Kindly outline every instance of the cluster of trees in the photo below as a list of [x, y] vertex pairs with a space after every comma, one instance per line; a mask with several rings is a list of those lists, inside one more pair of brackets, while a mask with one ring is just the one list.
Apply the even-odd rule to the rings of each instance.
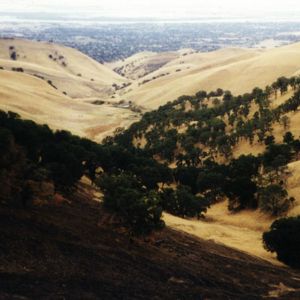
[[[38, 125], [32, 121], [22, 120], [17, 113], [0, 111], [0, 183], [2, 187], [1, 200], [8, 204], [28, 206], [34, 196], [31, 183], [51, 182], [56, 191], [66, 194], [71, 193], [83, 175], [87, 176], [104, 191], [104, 205], [118, 214], [123, 220], [125, 225], [137, 233], [147, 233], [154, 229], [163, 227], [163, 223], [161, 219], [162, 207], [166, 205], [166, 199], [162, 197], [166, 192], [159, 192], [159, 184], [167, 184], [173, 182], [173, 175], [171, 170], [166, 166], [147, 156], [140, 149], [128, 148], [112, 143], [107, 139], [106, 143], [102, 145], [97, 144], [89, 140], [75, 136], [66, 131], [58, 131], [54, 132], [45, 125]], [[167, 206], [182, 215], [193, 215], [184, 207], [191, 204], [181, 204], [180, 209], [175, 209], [175, 204]], [[185, 203], [182, 199], [195, 200], [187, 187], [176, 199]], [[194, 214], [199, 215], [198, 207], [193, 207]], [[103, 170], [103, 174], [99, 174], [99, 169]]]
[[[65, 131], [58, 131], [54, 133], [46, 125], [40, 126], [31, 121], [21, 119], [16, 113], [0, 111], [0, 123], [1, 141], [0, 145], [1, 157], [1, 182], [3, 187], [5, 182], [7, 187], [11, 187], [11, 191], [6, 193], [6, 198], [11, 200], [24, 199], [30, 200], [28, 186], [29, 181], [41, 182], [46, 181], [51, 181], [57, 190], [64, 192], [69, 191], [88, 169], [90, 161], [92, 157], [92, 152], [88, 150], [88, 145], [94, 145], [90, 141], [78, 138]], [[24, 191], [27, 191], [28, 196], [23, 197]]]
[[104, 174], [95, 181], [104, 194], [104, 206], [112, 212], [120, 216], [133, 233], [146, 234], [153, 230], [163, 228], [164, 223], [161, 219], [163, 210], [172, 214], [182, 217], [203, 217], [203, 212], [204, 214], [211, 203], [203, 197], [193, 194], [189, 186], [179, 185], [176, 189], [170, 188], [161, 188], [163, 189], [145, 187], [140, 177], [132, 173], [126, 172], [111, 174]]
[[23, 178], [26, 172], [25, 167], [25, 156], [23, 151], [16, 144], [13, 136], [9, 130], [0, 127], [0, 172], [1, 194], [0, 193], [1, 202], [5, 202], [14, 201], [16, 204], [21, 203], [20, 195], [21, 195], [23, 183]]

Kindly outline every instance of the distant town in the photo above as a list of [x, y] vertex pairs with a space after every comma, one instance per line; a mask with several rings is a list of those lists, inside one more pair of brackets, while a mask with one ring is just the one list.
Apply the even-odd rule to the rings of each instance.
[[142, 51], [152, 51], [156, 52], [169, 51], [173, 51], [184, 48], [192, 48], [197, 51], [211, 51], [226, 47], [250, 47], [265, 48], [276, 47], [287, 44], [300, 41], [300, 23], [296, 22], [266, 23], [243, 22], [239, 23], [235, 22], [225, 22], [221, 23], [215, 22], [192, 22], [188, 23], [174, 22], [165, 23], [161, 22], [157, 23], [153, 22], [144, 23], [136, 22], [117, 22], [113, 23], [105, 22], [60, 22], [44, 21], [39, 23], [38, 21], [31, 22], [27, 20], [26, 22], [0, 22], [1, 37], [18, 37], [59, 43], [76, 48], [100, 62], [108, 62], [125, 58]]

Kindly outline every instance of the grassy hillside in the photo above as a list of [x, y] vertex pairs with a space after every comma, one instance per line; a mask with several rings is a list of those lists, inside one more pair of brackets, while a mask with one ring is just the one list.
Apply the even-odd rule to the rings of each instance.
[[129, 125], [134, 121], [138, 120], [137, 114], [127, 109], [114, 107], [110, 104], [97, 105], [91, 104], [92, 100], [80, 101], [72, 99], [55, 89], [42, 79], [20, 72], [13, 72], [4, 70], [0, 70], [0, 108], [17, 112], [25, 118], [33, 120], [41, 124], [46, 123], [53, 129], [63, 129], [71, 131], [75, 134], [88, 137], [92, 139], [100, 141], [103, 134], [106, 135], [113, 132], [116, 127]]
[[[215, 240], [269, 259], [273, 258], [261, 246], [261, 235], [275, 219], [283, 215], [298, 215], [300, 206], [298, 174], [299, 144], [299, 133], [297, 124], [299, 117], [299, 77], [286, 78], [282, 77], [263, 90], [256, 87], [251, 93], [235, 96], [220, 89], [209, 93], [201, 90], [193, 96], [182, 96], [152, 112], [146, 113], [140, 121], [115, 137], [115, 142], [125, 146], [143, 150], [147, 155], [167, 164], [172, 168], [174, 178], [170, 185], [190, 187], [193, 193], [211, 201], [212, 207], [206, 214], [208, 222], [184, 221], [166, 215], [165, 220], [168, 225], [178, 228], [201, 237], [211, 238]], [[281, 195], [269, 206], [276, 188]], [[223, 213], [215, 213], [218, 205], [222, 207]], [[232, 212], [246, 210], [235, 217]], [[174, 214], [173, 208], [166, 207], [166, 210]], [[257, 219], [261, 219], [258, 226], [253, 226]], [[226, 213], [227, 205], [231, 213]], [[228, 200], [227, 204], [219, 201]], [[277, 209], [273, 210], [278, 203]]]
[[175, 52], [166, 52], [160, 53], [148, 52], [144, 52], [138, 53], [128, 58], [108, 64], [109, 67], [118, 73], [127, 78], [135, 80], [141, 78], [142, 78], [151, 73], [151, 74], [160, 69], [167, 64], [175, 60], [180, 57], [184, 54], [195, 52], [195, 51], [187, 49], [188, 50], [182, 50]]
[[139, 118], [138, 114], [133, 112], [129, 109], [125, 109], [116, 105], [117, 100], [110, 98], [108, 102], [103, 100], [115, 92], [116, 87], [120, 87], [128, 81], [106, 67], [74, 49], [48, 42], [41, 42], [18, 39], [0, 39], [0, 108], [15, 111], [23, 117], [34, 120], [39, 123], [46, 123], [53, 129], [63, 129], [71, 131], [81, 136], [85, 136], [98, 141], [115, 130], [119, 126], [126, 127]]
[[232, 48], [206, 53], [200, 53], [188, 54], [171, 61], [156, 71], [140, 79], [127, 89], [127, 93], [122, 96], [139, 104], [152, 109], [175, 99], [182, 95], [190, 95], [195, 93], [199, 90], [213, 90], [220, 88], [227, 90], [231, 90], [234, 94], [238, 94], [248, 92], [256, 86], [263, 88], [269, 83], [274, 81], [280, 76], [286, 76], [290, 77], [299, 73], [300, 67], [299, 61], [300, 55], [300, 43], [274, 49], [262, 50]]
[[105, 96], [113, 92], [112, 84], [116, 84], [121, 85], [126, 82], [122, 77], [105, 66], [95, 61], [77, 50], [48, 42], [39, 42], [20, 39], [0, 39], [0, 66], [8, 70], [12, 70], [12, 68], [20, 68], [26, 73], [40, 78], [47, 82], [51, 81], [52, 85], [62, 94], [63, 92], [73, 98], [83, 98], [97, 96]]
[[[299, 77], [294, 77], [289, 79], [282, 77], [264, 90], [257, 88], [250, 94], [235, 96], [220, 89], [210, 93], [200, 91], [194, 96], [184, 96], [173, 102], [161, 107], [156, 111], [144, 115], [141, 121], [134, 124], [127, 130], [119, 132], [115, 137], [105, 139], [103, 147], [87, 146], [86, 142], [74, 140], [85, 154], [77, 157], [79, 165], [87, 165], [80, 170], [81, 175], [88, 174], [101, 188], [109, 208], [116, 211], [133, 227], [137, 229], [149, 226], [151, 231], [160, 221], [162, 208], [170, 213], [183, 217], [202, 217], [209, 207], [223, 199], [228, 199], [230, 211], [251, 210], [259, 209], [266, 214], [258, 229], [244, 224], [243, 228], [252, 238], [242, 239], [240, 224], [240, 216], [233, 225], [229, 219], [233, 219], [229, 213], [227, 219], [213, 214], [213, 210], [207, 211], [208, 223], [193, 221], [188, 224], [169, 217], [165, 219], [168, 224], [206, 238], [210, 237], [221, 243], [225, 243], [268, 259], [273, 258], [262, 249], [261, 236], [273, 220], [290, 211], [296, 213], [299, 202], [297, 191], [297, 181], [291, 179], [297, 174], [297, 168], [290, 173], [287, 166], [292, 166], [297, 160], [299, 149], [299, 141], [292, 130], [291, 116], [297, 114], [299, 103]], [[270, 204], [264, 195], [274, 186], [282, 194], [275, 204]], [[256, 155], [240, 156], [235, 151], [247, 142], [249, 146], [248, 153], [257, 148]], [[145, 222], [137, 212], [148, 206], [151, 218]], [[44, 165], [43, 156], [48, 157], [49, 153], [41, 146], [41, 162], [35, 162], [39, 166], [49, 168], [48, 164]], [[225, 230], [218, 230], [228, 236], [228, 239], [208, 233], [223, 225]], [[23, 123], [18, 119], [11, 119], [9, 115], [7, 121], [4, 117], [4, 125], [13, 130], [9, 122]], [[244, 219], [248, 217], [249, 225], [257, 217], [256, 213], [245, 213]], [[279, 135], [273, 136], [277, 127], [281, 127], [285, 137]], [[94, 172], [99, 166], [107, 173], [103, 176]], [[286, 195], [286, 191], [293, 190], [294, 201]], [[164, 186], [177, 186], [177, 190], [160, 188]], [[131, 199], [136, 199], [139, 204], [135, 207]], [[198, 225], [204, 232], [197, 233]], [[50, 164], [50, 174], [54, 171]], [[250, 243], [260, 243], [255, 247]]]

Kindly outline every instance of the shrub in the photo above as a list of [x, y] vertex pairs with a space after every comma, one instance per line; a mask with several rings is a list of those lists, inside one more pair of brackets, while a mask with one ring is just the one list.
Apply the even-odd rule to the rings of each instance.
[[13, 60], [17, 60], [17, 54], [14, 50], [12, 53], [11, 51], [10, 58]]
[[275, 221], [271, 226], [270, 231], [263, 233], [263, 239], [264, 247], [271, 252], [276, 252], [278, 260], [279, 260], [293, 267], [300, 268], [300, 216], [297, 217], [283, 218]]

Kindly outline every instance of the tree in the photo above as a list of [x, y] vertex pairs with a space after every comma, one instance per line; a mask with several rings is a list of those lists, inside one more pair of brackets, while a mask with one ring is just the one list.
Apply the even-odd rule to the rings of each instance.
[[277, 79], [276, 84], [277, 82], [277, 87], [280, 89], [281, 95], [287, 91], [288, 89], [289, 81], [290, 80], [285, 77], [281, 77]]
[[215, 106], [219, 106], [221, 103], [220, 99], [216, 98], [215, 97], [212, 101], [213, 105]]
[[203, 217], [203, 212], [204, 214], [209, 206], [209, 201], [202, 197], [193, 195], [191, 191], [190, 187], [179, 185], [176, 190], [168, 188], [162, 190], [161, 195], [161, 201], [163, 209], [172, 214], [182, 217], [199, 217], [197, 218]]
[[278, 260], [279, 260], [293, 267], [300, 268], [300, 216], [297, 217], [283, 218], [275, 221], [271, 226], [269, 231], [263, 234], [263, 240], [264, 246], [268, 251], [272, 252], [276, 252]]
[[292, 144], [294, 141], [294, 137], [292, 133], [290, 132], [286, 132], [283, 138], [283, 142], [287, 144]]
[[175, 179], [179, 184], [191, 187], [191, 191], [195, 194], [197, 193], [197, 179], [199, 171], [196, 167], [177, 167], [179, 168], [175, 169], [174, 174]]
[[271, 184], [267, 186], [260, 188], [258, 192], [258, 200], [259, 206], [261, 210], [274, 216], [279, 216], [287, 212], [293, 203], [295, 199], [291, 197], [289, 197], [287, 192], [281, 185], [277, 184]]
[[205, 91], [199, 91], [196, 93], [196, 97], [201, 100], [205, 99], [207, 96], [207, 92]]
[[16, 51], [12, 51], [10, 54], [10, 58], [13, 60], [17, 60], [17, 55]]
[[147, 191], [136, 177], [130, 174], [123, 173], [119, 175], [104, 175], [97, 181], [97, 185], [100, 187], [104, 194], [104, 206], [121, 217], [125, 225], [129, 227], [134, 233], [141, 234], [148, 234], [153, 230], [162, 228], [165, 224], [161, 219], [162, 213], [162, 209], [160, 205], [161, 200], [160, 199], [159, 194], [154, 191]]
[[225, 192], [229, 200], [229, 204], [228, 209], [231, 210], [239, 210], [248, 208], [253, 209], [257, 209], [257, 201], [255, 197], [255, 192], [256, 194], [257, 188], [256, 183], [249, 177], [243, 176], [239, 176], [241, 177], [236, 177], [228, 181]]
[[265, 139], [265, 145], [267, 146], [275, 143], [275, 139], [273, 135], [269, 135], [271, 136], [267, 136]]
[[280, 124], [283, 126], [284, 130], [287, 130], [290, 126], [290, 118], [284, 115], [285, 116], [282, 116], [280, 120]]

